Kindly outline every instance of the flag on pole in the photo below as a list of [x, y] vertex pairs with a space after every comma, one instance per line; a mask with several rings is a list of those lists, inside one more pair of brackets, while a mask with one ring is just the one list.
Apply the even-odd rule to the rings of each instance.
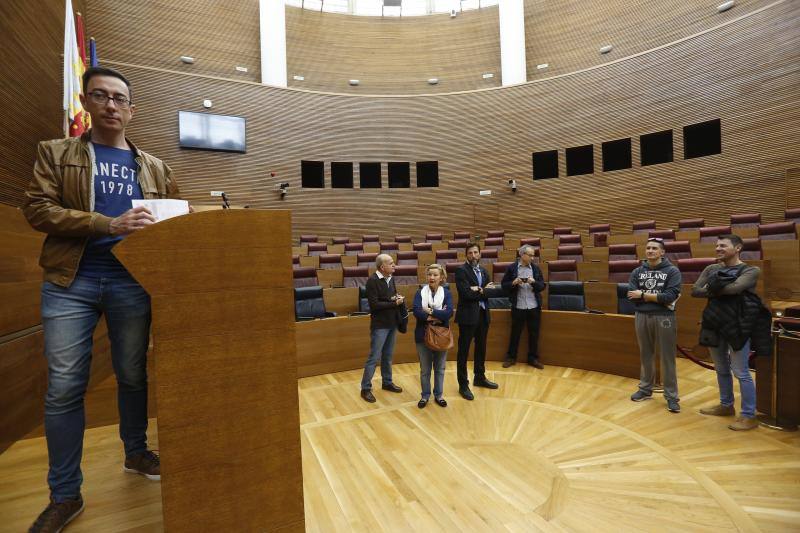
[[63, 105], [66, 127], [65, 136], [72, 137], [81, 135], [84, 131], [83, 115], [84, 111], [79, 99], [81, 91], [81, 77], [84, 70], [79, 51], [71, 0], [66, 0], [64, 47], [64, 88]]
[[90, 38], [90, 47], [89, 51], [90, 55], [90, 66], [95, 67], [99, 65], [96, 48], [96, 43], [94, 38]]
[[[81, 78], [87, 67], [87, 60], [84, 31], [84, 27], [81, 12], [76, 12], [76, 20], [77, 40], [80, 60], [81, 60], [80, 70]], [[83, 111], [79, 114], [82, 120], [84, 131], [89, 129], [91, 125], [91, 117], [87, 112]]]

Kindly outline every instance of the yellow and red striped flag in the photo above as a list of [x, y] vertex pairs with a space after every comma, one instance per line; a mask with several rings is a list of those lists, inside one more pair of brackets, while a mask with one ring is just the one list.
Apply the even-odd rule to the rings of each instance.
[[81, 77], [84, 71], [84, 64], [81, 59], [79, 49], [71, 0], [66, 1], [64, 48], [64, 90], [63, 107], [65, 114], [65, 136], [72, 137], [81, 135], [84, 131], [84, 124], [83, 119], [84, 111], [79, 98], [81, 91]]

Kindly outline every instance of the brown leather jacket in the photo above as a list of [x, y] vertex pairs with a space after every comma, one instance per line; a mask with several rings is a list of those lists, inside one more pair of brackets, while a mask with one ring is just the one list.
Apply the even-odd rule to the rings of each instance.
[[[74, 279], [82, 256], [89, 239], [109, 235], [111, 218], [94, 211], [94, 151], [90, 141], [90, 131], [78, 138], [60, 139], [40, 142], [31, 182], [25, 194], [26, 198], [22, 208], [25, 216], [34, 229], [48, 234], [43, 245], [39, 262], [44, 271], [44, 280], [68, 288]], [[138, 149], [128, 140], [139, 166], [138, 181], [145, 199], [175, 198], [179, 193], [170, 168], [160, 160]]]

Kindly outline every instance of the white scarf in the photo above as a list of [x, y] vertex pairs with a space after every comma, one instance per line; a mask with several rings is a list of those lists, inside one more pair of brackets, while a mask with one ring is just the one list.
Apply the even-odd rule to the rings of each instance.
[[421, 292], [422, 306], [425, 308], [430, 308], [438, 310], [442, 309], [444, 302], [444, 289], [441, 285], [437, 289], [435, 295], [432, 295], [430, 287], [428, 284], [422, 287]]

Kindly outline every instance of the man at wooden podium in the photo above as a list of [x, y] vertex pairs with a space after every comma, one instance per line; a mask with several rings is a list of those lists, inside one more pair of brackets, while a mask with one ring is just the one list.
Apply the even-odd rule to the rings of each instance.
[[48, 234], [39, 259], [44, 272], [41, 305], [45, 357], [48, 363], [48, 388], [45, 400], [45, 432], [48, 446], [50, 503], [31, 527], [31, 532], [59, 531], [83, 510], [81, 460], [85, 425], [84, 397], [90, 375], [93, 332], [101, 315], [106, 316], [112, 361], [118, 384], [119, 428], [125, 451], [124, 471], [143, 475], [152, 480], [160, 480], [160, 458], [147, 448], [147, 387], [146, 360], [151, 316], [149, 296], [113, 255], [110, 249], [125, 236], [156, 221], [144, 207], [132, 208], [133, 199], [175, 197], [179, 193], [168, 165], [135, 147], [125, 136], [125, 130], [135, 111], [129, 82], [120, 72], [95, 66], [84, 73], [81, 103], [91, 116], [92, 128], [81, 136], [40, 142], [32, 180], [27, 190], [23, 212], [33, 228]]

